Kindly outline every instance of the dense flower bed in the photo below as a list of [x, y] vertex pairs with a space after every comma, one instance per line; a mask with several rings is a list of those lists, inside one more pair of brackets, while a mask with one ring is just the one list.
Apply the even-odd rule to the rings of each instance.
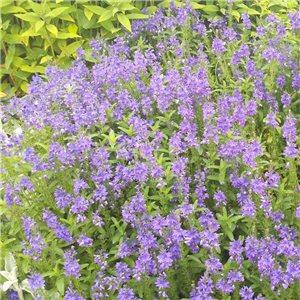
[[[243, 25], [234, 24], [231, 16], [206, 24], [192, 8], [172, 6], [168, 9], [161, 9], [148, 21], [134, 21], [132, 33], [110, 45], [103, 40], [91, 42], [93, 58], [97, 61], [91, 70], [87, 67], [81, 50], [76, 63], [66, 71], [53, 67], [47, 67], [46, 82], [36, 76], [29, 88], [29, 96], [14, 100], [12, 107], [5, 110], [2, 158], [3, 204], [2, 235], [11, 240], [7, 249], [14, 253], [21, 280], [28, 278], [27, 294], [36, 299], [149, 299], [296, 299], [300, 294], [300, 248], [298, 235], [300, 227], [299, 149], [300, 89], [300, 10], [280, 20], [273, 14], [261, 20], [261, 26], [252, 29], [249, 15], [242, 15]], [[16, 118], [22, 123], [21, 129], [13, 130]], [[12, 284], [7, 294], [12, 299], [15, 288]]]

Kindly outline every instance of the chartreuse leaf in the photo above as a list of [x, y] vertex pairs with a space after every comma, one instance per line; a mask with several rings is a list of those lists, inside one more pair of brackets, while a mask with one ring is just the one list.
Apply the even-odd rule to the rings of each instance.
[[98, 21], [98, 23], [99, 23], [109, 20], [112, 16], [113, 18], [113, 14], [112, 10], [105, 10], [101, 15]]
[[20, 13], [18, 12], [26, 13], [26, 10], [19, 6], [6, 6], [8, 7], [3, 7], [1, 10], [1, 12], [3, 15], [13, 13]]
[[58, 8], [57, 8], [53, 10], [45, 15], [45, 18], [55, 18], [62, 14], [62, 13], [68, 9], [70, 8], [68, 7], [60, 7]]
[[76, 34], [78, 29], [77, 25], [75, 24], [70, 24], [68, 27], [68, 31], [73, 34]]
[[44, 26], [45, 22], [42, 20], [38, 21], [35, 25], [35, 31], [37, 32]]
[[[85, 5], [84, 6], [86, 10], [91, 12], [93, 14], [99, 15], [101, 16], [105, 11], [105, 9], [99, 6]], [[90, 20], [87, 15], [85, 16]]]
[[123, 13], [118, 13], [117, 16], [117, 18], [122, 25], [129, 31], [131, 32], [131, 25], [129, 20], [126, 15], [122, 14]]
[[90, 21], [92, 17], [94, 14], [92, 11], [86, 8], [84, 8], [84, 13], [87, 19]]
[[58, 30], [56, 26], [52, 24], [47, 24], [49, 25], [46, 25], [47, 30], [50, 32], [56, 36], [54, 37], [58, 37]]
[[149, 18], [149, 16], [144, 14], [138, 14], [132, 13], [134, 14], [129, 14], [125, 16], [129, 19], [134, 19], [132, 20], [139, 19], [145, 19]]
[[[160, 6], [168, 8], [170, 7], [170, 1], [166, 0], [168, 1], [164, 1], [158, 4], [160, 5]], [[182, 2], [178, 1], [173, 1], [176, 6], [178, 7], [182, 5]]]
[[13, 15], [25, 21], [27, 21], [31, 23], [35, 23], [41, 20], [40, 19], [40, 18], [36, 13], [32, 12], [28, 12], [30, 13], [20, 14], [15, 14]]

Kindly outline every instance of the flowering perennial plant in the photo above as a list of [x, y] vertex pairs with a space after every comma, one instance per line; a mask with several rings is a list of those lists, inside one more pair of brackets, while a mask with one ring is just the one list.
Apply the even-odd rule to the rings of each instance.
[[[300, 293], [300, 224], [299, 159], [300, 81], [299, 33], [300, 12], [289, 14], [284, 20], [272, 15], [260, 20], [261, 26], [251, 32], [251, 18], [243, 13], [241, 25], [235, 24], [229, 16], [206, 23], [188, 3], [178, 7], [171, 2], [170, 8], [160, 8], [150, 19], [133, 21], [132, 32], [111, 42], [94, 40], [91, 44], [95, 64], [89, 69], [83, 52], [79, 49], [77, 61], [66, 72], [54, 66], [47, 68], [45, 81], [36, 76], [29, 87], [29, 95], [21, 99], [13, 99], [12, 105], [4, 109], [4, 130], [2, 134], [2, 182], [3, 206], [2, 233], [6, 237], [19, 265], [24, 266], [20, 276], [29, 279], [32, 289], [44, 286], [53, 295], [58, 291], [64, 299], [251, 299], [297, 299]], [[22, 132], [15, 130], [16, 119], [21, 125]], [[28, 264], [33, 275], [28, 276]], [[13, 299], [13, 291], [7, 294]]]

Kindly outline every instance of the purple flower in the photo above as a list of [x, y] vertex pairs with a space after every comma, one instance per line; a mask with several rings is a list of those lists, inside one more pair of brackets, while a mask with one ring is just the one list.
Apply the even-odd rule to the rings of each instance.
[[279, 125], [277, 121], [276, 120], [276, 115], [273, 113], [269, 113], [266, 117], [266, 123], [264, 123], [268, 126], [270, 126], [274, 128], [278, 126]]
[[18, 300], [19, 298], [18, 293], [16, 291], [12, 290], [8, 290], [6, 293], [7, 297], [11, 300]]
[[250, 16], [246, 14], [242, 14], [241, 19], [242, 17], [244, 29], [249, 29], [249, 30], [251, 29], [251, 25]]
[[68, 275], [74, 275], [77, 279], [82, 275], [79, 273], [80, 267], [80, 265], [74, 256], [78, 253], [74, 250], [75, 248], [73, 245], [70, 250], [67, 250], [64, 254], [65, 263], [64, 264], [65, 274]]
[[218, 58], [222, 57], [220, 55], [220, 54], [226, 51], [225, 42], [224, 42], [220, 39], [219, 38], [215, 38], [213, 41], [212, 46], [212, 51], [214, 54], [218, 54]]
[[215, 199], [218, 203], [216, 205], [218, 208], [221, 202], [224, 206], [227, 204], [226, 197], [223, 191], [217, 191], [219, 192], [215, 192], [213, 199], [214, 197], [214, 201]]
[[241, 288], [239, 293], [241, 296], [242, 298], [243, 296], [243, 300], [252, 300], [254, 295], [254, 293], [250, 287], [244, 287], [242, 288]]
[[45, 281], [41, 275], [34, 272], [30, 277], [28, 280], [30, 286], [33, 291], [39, 288], [41, 288], [45, 287]]
[[135, 299], [133, 290], [131, 288], [125, 287], [126, 288], [121, 288], [118, 295], [118, 300], [133, 300]]
[[80, 236], [77, 242], [78, 242], [79, 246], [92, 246], [93, 244], [93, 239], [90, 238], [85, 235], [87, 234], [84, 234], [80, 235]]
[[157, 279], [155, 284], [159, 289], [170, 288], [169, 282], [166, 279], [167, 276], [165, 272], [162, 272], [158, 278]]
[[85, 300], [81, 295], [77, 294], [77, 292], [70, 288], [72, 287], [69, 286], [65, 294], [64, 300]]

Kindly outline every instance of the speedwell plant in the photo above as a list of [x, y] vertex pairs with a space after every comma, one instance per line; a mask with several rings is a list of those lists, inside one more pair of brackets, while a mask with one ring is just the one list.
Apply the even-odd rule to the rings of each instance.
[[231, 15], [208, 23], [187, 4], [177, 7], [171, 3], [170, 8], [160, 8], [150, 19], [133, 21], [131, 32], [109, 44], [104, 40], [91, 41], [92, 54], [96, 62], [91, 70], [87, 67], [84, 52], [79, 49], [77, 61], [66, 71], [54, 66], [46, 68], [46, 82], [36, 76], [29, 87], [29, 95], [21, 99], [15, 98], [10, 108], [5, 109], [2, 129], [2, 256], [13, 253], [20, 283], [27, 278], [31, 291], [16, 290], [14, 283], [9, 286], [2, 271], [3, 297], [18, 300], [18, 292], [26, 299], [141, 299], [145, 300], [164, 299], [201, 299], [244, 300], [297, 299], [300, 294], [300, 244], [299, 172], [300, 68], [300, 11], [290, 14], [282, 20], [274, 14], [259, 21], [260, 26], [253, 28], [248, 13], [241, 14], [242, 24], [237, 25]]

